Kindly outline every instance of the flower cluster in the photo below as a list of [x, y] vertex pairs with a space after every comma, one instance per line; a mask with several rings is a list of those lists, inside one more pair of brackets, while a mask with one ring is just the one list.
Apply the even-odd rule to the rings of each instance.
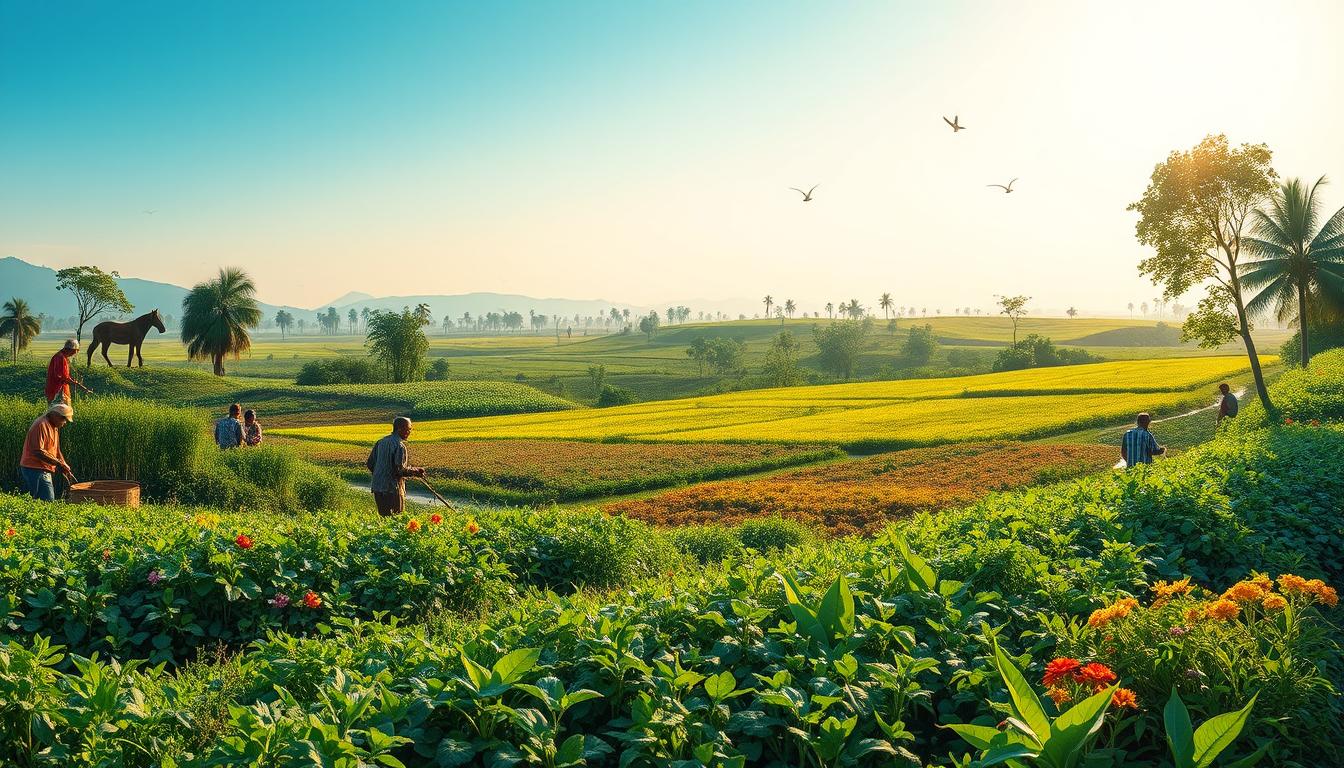
[[418, 519], [413, 518], [408, 521], [406, 528], [410, 532], [414, 533], [421, 531], [422, 525]]
[[[1116, 673], [1107, 665], [1097, 662], [1083, 663], [1077, 659], [1066, 657], [1058, 657], [1048, 662], [1042, 681], [1046, 689], [1046, 694], [1059, 707], [1082, 696], [1099, 693], [1109, 688], [1118, 680]], [[1112, 694], [1112, 705], [1121, 708], [1137, 708], [1137, 698], [1133, 691], [1125, 688], [1116, 688]]]
[[441, 514], [436, 512], [431, 514], [429, 518], [430, 523], [434, 525], [438, 525], [443, 522], [443, 518]]
[[1314, 600], [1332, 608], [1338, 604], [1338, 597], [1336, 589], [1327, 585], [1321, 579], [1314, 579], [1308, 580], [1292, 574], [1282, 574], [1278, 581], [1280, 591], [1284, 594], [1299, 594], [1311, 596]]
[[1134, 610], [1140, 607], [1136, 599], [1126, 597], [1109, 606], [1095, 611], [1089, 616], [1088, 625], [1094, 628], [1100, 628], [1115, 620], [1126, 617]]
[[17, 532], [15, 528], [11, 527], [7, 527], [5, 531], [5, 538], [12, 538], [17, 536]]
[[290, 603], [290, 599], [288, 595], [282, 592], [277, 592], [274, 598], [268, 600], [268, 604], [276, 608], [281, 609], [286, 608]]
[[319, 595], [310, 590], [306, 592], [302, 599], [303, 605], [310, 609], [319, 609], [322, 605], [322, 601]]
[[195, 525], [204, 528], [215, 528], [221, 521], [220, 515], [213, 513], [199, 513], [194, 516], [193, 521]]
[[480, 531], [480, 527], [474, 519], [468, 522], [466, 526], [466, 530], [469, 535], [475, 535]]
[[254, 542], [251, 538], [244, 534], [240, 534], [235, 538], [235, 543], [238, 548], [245, 550], [251, 549], [254, 545]]

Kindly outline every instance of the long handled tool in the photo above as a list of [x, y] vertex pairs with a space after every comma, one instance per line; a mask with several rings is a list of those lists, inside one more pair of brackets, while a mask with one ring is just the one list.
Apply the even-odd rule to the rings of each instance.
[[416, 478], [426, 487], [433, 496], [454, 512], [458, 512], [457, 508], [450, 503], [434, 489], [432, 485], [423, 477]]

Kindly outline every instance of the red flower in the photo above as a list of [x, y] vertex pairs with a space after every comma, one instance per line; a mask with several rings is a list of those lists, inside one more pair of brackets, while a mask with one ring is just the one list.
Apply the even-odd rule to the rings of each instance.
[[466, 530], [469, 535], [474, 535], [480, 531], [479, 525], [473, 519], [467, 523]]
[[1287, 425], [1292, 425], [1294, 424], [1294, 420], [1290, 417], [1285, 417], [1284, 420], [1284, 424]]
[[17, 531], [12, 527], [10, 527], [5, 530], [5, 537], [10, 538], [17, 536]]
[[421, 529], [422, 525], [418, 519], [412, 518], [407, 524], [407, 530], [413, 533], [417, 532]]
[[1071, 658], [1061, 657], [1050, 661], [1047, 665], [1043, 680], [1045, 686], [1052, 687], [1062, 680], [1072, 677], [1081, 666], [1080, 662]]
[[239, 534], [235, 540], [236, 545], [241, 549], [246, 550], [253, 547], [254, 543], [252, 539], [244, 534]]
[[1104, 664], [1094, 662], [1085, 665], [1075, 673], [1075, 680], [1082, 685], [1090, 686], [1096, 689], [1102, 688], [1116, 681], [1118, 676]]
[[1121, 708], [1138, 709], [1137, 698], [1135, 694], [1132, 690], [1124, 688], [1118, 688], [1113, 692], [1111, 703], [1114, 707]]
[[322, 607], [322, 600], [314, 591], [307, 591], [301, 600], [306, 608], [315, 609]]
[[434, 513], [430, 516], [429, 520], [431, 524], [437, 525], [442, 523], [443, 519], [442, 515], [438, 513]]

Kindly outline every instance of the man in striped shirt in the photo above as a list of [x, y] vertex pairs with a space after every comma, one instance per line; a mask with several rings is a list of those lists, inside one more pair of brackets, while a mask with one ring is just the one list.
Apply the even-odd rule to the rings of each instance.
[[1137, 428], [1130, 429], [1123, 435], [1121, 447], [1121, 454], [1128, 468], [1140, 463], [1151, 464], [1155, 455], [1162, 455], [1167, 451], [1165, 447], [1159, 445], [1154, 437], [1148, 429], [1151, 421], [1150, 414], [1145, 412], [1137, 415]]

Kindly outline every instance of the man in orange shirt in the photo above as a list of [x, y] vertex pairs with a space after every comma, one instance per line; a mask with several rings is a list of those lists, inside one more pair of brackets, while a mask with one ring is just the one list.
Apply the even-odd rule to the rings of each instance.
[[45, 394], [49, 404], [55, 402], [62, 402], [67, 404], [72, 403], [70, 385], [74, 384], [86, 392], [92, 391], [71, 376], [69, 360], [78, 352], [79, 346], [77, 341], [73, 339], [68, 339], [63, 348], [52, 357], [48, 367]]
[[60, 448], [59, 431], [74, 419], [71, 406], [61, 403], [54, 403], [29, 428], [23, 446], [19, 471], [23, 486], [35, 500], [55, 501], [53, 474], [58, 471], [71, 483], [75, 482], [74, 474], [66, 461]]

